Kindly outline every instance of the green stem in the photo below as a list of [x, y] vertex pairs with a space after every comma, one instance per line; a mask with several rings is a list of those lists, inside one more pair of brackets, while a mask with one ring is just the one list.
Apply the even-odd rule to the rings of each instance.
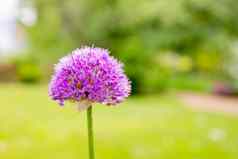
[[93, 130], [93, 123], [92, 110], [92, 106], [90, 106], [87, 110], [87, 119], [88, 135], [88, 139], [89, 155], [89, 159], [95, 159], [94, 150], [94, 145]]

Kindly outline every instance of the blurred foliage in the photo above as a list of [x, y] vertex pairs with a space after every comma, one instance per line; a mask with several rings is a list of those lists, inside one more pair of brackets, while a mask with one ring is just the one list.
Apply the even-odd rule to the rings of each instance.
[[195, 57], [197, 69], [202, 72], [216, 72], [220, 70], [221, 72], [221, 68], [222, 60], [223, 60], [220, 54], [219, 53], [211, 52], [207, 52], [201, 51], [196, 54], [196, 59]]
[[124, 62], [126, 71], [132, 81], [134, 93], [160, 91], [165, 89], [167, 80], [179, 74], [195, 72], [209, 74], [213, 74], [228, 75], [227, 70], [223, 68], [224, 64], [224, 59], [233, 59], [230, 55], [230, 46], [231, 42], [236, 41], [238, 33], [238, 0], [179, 0], [175, 1], [171, 0], [113, 0], [100, 0], [96, 1], [90, 0], [28, 0], [24, 3], [29, 4], [36, 8], [38, 18], [36, 24], [30, 27], [26, 27], [29, 38], [29, 52], [42, 63], [47, 64], [54, 63], [60, 57], [69, 52], [74, 48], [84, 45], [93, 45], [108, 48], [112, 51], [112, 55], [117, 57]]
[[168, 84], [168, 88], [172, 90], [189, 90], [201, 92], [202, 91], [211, 92], [212, 90], [212, 80], [208, 78], [205, 78], [202, 76], [190, 74], [181, 74], [183, 75], [179, 75], [170, 79], [169, 78]]
[[41, 72], [38, 66], [32, 63], [25, 63], [21, 65], [20, 65], [17, 70], [17, 73], [19, 77], [20, 81], [24, 82], [25, 83], [34, 83], [39, 82], [41, 76]]
[[38, 62], [33, 58], [26, 56], [24, 56], [20, 58], [16, 58], [12, 60], [12, 62], [16, 67], [16, 73], [17, 77], [21, 82], [26, 83], [38, 83], [41, 79], [43, 71], [42, 71]]

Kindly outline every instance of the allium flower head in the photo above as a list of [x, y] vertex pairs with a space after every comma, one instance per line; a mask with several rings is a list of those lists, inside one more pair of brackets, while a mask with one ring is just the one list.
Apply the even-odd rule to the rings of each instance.
[[58, 101], [60, 105], [63, 105], [65, 101], [74, 101], [79, 103], [83, 107], [88, 107], [91, 103], [96, 102], [108, 105], [114, 105], [123, 101], [129, 94], [131, 90], [130, 82], [124, 73], [123, 69], [123, 65], [114, 58], [110, 56], [108, 51], [104, 49], [99, 48], [87, 47], [82, 47], [84, 48], [74, 50], [72, 53], [66, 56], [59, 60], [59, 63], [55, 65], [55, 72], [53, 76], [49, 85], [49, 94], [52, 98], [54, 100]]

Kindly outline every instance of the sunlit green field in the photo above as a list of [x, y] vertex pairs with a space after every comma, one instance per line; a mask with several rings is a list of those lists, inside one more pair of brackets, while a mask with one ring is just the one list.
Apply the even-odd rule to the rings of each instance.
[[[168, 95], [159, 95], [144, 97], [132, 97], [122, 104], [117, 107], [108, 107], [100, 105], [95, 105], [94, 110], [96, 153], [96, 159], [214, 159], [238, 159], [238, 118], [232, 117], [217, 113], [203, 113], [193, 112], [184, 107], [172, 93]], [[64, 107], [60, 107], [47, 96], [47, 86], [0, 85], [0, 159], [87, 159], [88, 156], [85, 117], [85, 112], [80, 113], [76, 111], [76, 107], [72, 104], [68, 104]]]

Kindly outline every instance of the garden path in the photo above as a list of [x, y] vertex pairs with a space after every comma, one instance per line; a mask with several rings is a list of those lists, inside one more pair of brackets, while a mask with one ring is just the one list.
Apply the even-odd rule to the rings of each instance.
[[213, 112], [222, 112], [231, 114], [236, 115], [238, 116], [238, 97], [228, 97], [215, 95], [198, 93], [190, 92], [185, 92], [181, 93], [178, 93], [178, 96], [181, 101], [187, 106], [195, 110]]

